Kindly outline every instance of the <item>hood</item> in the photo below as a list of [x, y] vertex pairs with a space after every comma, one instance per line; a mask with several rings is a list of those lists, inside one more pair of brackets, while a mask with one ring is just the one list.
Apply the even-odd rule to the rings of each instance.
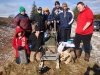
[[22, 35], [23, 37], [25, 34], [25, 32], [22, 28], [18, 27], [17, 29], [16, 27], [15, 35], [16, 37], [19, 32], [23, 32]]

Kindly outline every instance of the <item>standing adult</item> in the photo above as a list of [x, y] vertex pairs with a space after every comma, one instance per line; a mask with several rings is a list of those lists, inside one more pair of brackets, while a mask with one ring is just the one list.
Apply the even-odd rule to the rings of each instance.
[[63, 13], [63, 9], [60, 5], [60, 2], [59, 1], [55, 1], [55, 6], [52, 11], [51, 16], [52, 20], [56, 20], [56, 25], [57, 35], [57, 39], [58, 43], [60, 39], [59, 36], [60, 36], [59, 33], [59, 26], [60, 22], [59, 19], [60, 21], [59, 17], [57, 17], [62, 11]]
[[49, 8], [44, 8], [44, 15], [43, 13], [45, 24], [45, 30], [51, 30], [51, 24], [50, 26], [51, 22], [51, 17], [50, 13]]
[[20, 12], [14, 19], [14, 23], [15, 27], [21, 27], [25, 32], [25, 36], [28, 38], [31, 33], [32, 29], [29, 17], [28, 16], [25, 12], [25, 8], [22, 6], [19, 8]]
[[90, 43], [93, 32], [93, 20], [94, 18], [93, 13], [89, 7], [85, 6], [86, 5], [82, 2], [78, 2], [77, 4], [77, 8], [80, 13], [79, 14], [77, 18], [77, 24], [75, 37], [74, 41], [75, 45], [75, 51], [77, 59], [79, 57], [80, 57], [81, 52], [79, 46], [80, 48], [80, 43], [82, 40], [83, 43], [85, 54], [84, 60], [87, 61], [89, 61], [90, 53]]
[[51, 16], [50, 13], [49, 8], [44, 8], [44, 14], [43, 14], [45, 22], [46, 20], [49, 21], [51, 20]]
[[[55, 16], [56, 16], [61, 13], [63, 10], [64, 9], [60, 6], [60, 2], [59, 1], [55, 1], [55, 6], [52, 11], [51, 17], [54, 21], [55, 20]], [[56, 17], [56, 20], [60, 20], [58, 19], [60, 18]]]
[[42, 14], [42, 7], [38, 7], [37, 10], [37, 11], [33, 17], [32, 22], [34, 24], [39, 26], [40, 30], [40, 31], [44, 32], [45, 27], [44, 26], [44, 18]]
[[63, 12], [58, 15], [58, 17], [60, 20], [59, 33], [60, 41], [64, 41], [65, 43], [69, 38], [70, 40], [70, 27], [72, 26], [70, 26], [73, 21], [71, 20], [73, 20], [73, 16], [72, 12], [70, 12], [68, 7], [67, 4], [68, 3], [64, 3], [62, 4], [63, 10]]
[[40, 33], [42, 38], [41, 40], [43, 40], [44, 36], [45, 27], [44, 23], [45, 24], [44, 18], [42, 12], [42, 7], [38, 7], [37, 10], [37, 11], [33, 17], [32, 21], [33, 25], [38, 26], [40, 28], [40, 32], [42, 33]]

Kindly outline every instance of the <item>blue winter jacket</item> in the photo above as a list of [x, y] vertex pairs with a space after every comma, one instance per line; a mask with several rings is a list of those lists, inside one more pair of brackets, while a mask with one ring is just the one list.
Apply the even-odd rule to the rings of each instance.
[[43, 14], [45, 22], [47, 19], [47, 21], [51, 21], [51, 15], [50, 14], [48, 15]]
[[70, 23], [73, 18], [73, 14], [70, 12], [66, 11], [66, 17], [64, 17], [64, 11], [60, 13], [57, 17], [59, 17], [60, 21], [60, 28], [69, 29], [71, 28], [71, 23]]
[[55, 20], [55, 16], [56, 18], [56, 20], [60, 20], [59, 19], [59, 17], [56, 17], [56, 16], [62, 12], [63, 10], [62, 6], [61, 8], [60, 6], [59, 9], [55, 7], [54, 7], [52, 11], [51, 17], [53, 21], [54, 20]]

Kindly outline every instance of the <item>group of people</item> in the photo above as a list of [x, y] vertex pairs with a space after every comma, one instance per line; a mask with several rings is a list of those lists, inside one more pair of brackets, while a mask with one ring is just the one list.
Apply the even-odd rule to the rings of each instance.
[[[41, 55], [42, 49], [43, 44], [44, 46], [44, 40], [43, 42], [44, 36], [44, 32], [45, 32], [47, 28], [50, 28], [50, 25], [53, 29], [53, 25], [52, 24], [55, 19], [57, 22], [57, 28], [58, 42], [65, 42], [70, 39], [71, 30], [72, 24], [74, 20], [74, 16], [73, 12], [69, 9], [67, 3], [63, 3], [61, 8], [60, 3], [61, 2], [57, 1], [55, 3], [55, 7], [53, 9], [51, 15], [49, 8], [45, 8], [42, 15], [42, 7], [38, 7], [36, 12], [31, 21], [25, 12], [25, 8], [21, 6], [19, 10], [20, 10], [20, 13], [16, 16], [14, 20], [14, 24], [16, 28], [15, 36], [14, 37], [12, 43], [13, 48], [15, 49], [16, 59], [16, 63], [19, 64], [19, 57], [18, 50], [23, 49], [27, 50], [26, 51], [27, 56], [30, 60], [32, 63], [35, 60], [40, 60], [42, 53]], [[77, 8], [80, 13], [79, 14], [77, 19], [77, 23], [75, 35], [74, 42], [75, 46], [75, 50], [76, 58], [79, 58], [81, 54], [80, 43], [82, 39], [84, 47], [85, 54], [85, 58], [83, 58], [87, 61], [89, 61], [90, 53], [90, 43], [93, 31], [93, 19], [94, 19], [92, 11], [82, 2], [78, 2], [77, 4]], [[35, 31], [33, 31], [32, 26], [33, 25], [35, 25]], [[45, 21], [47, 21], [47, 23], [48, 27], [46, 27], [45, 25]]]

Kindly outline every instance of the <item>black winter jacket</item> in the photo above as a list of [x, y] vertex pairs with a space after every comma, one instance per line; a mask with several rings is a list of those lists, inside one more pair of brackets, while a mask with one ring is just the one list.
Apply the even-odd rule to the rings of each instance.
[[43, 21], [45, 21], [43, 15], [40, 13], [36, 12], [36, 13], [33, 18], [32, 21], [33, 25], [34, 23], [38, 23], [38, 27], [39, 26], [41, 31], [44, 31], [45, 28], [44, 25], [45, 22]]
[[[34, 31], [29, 37], [29, 46], [31, 51], [34, 51], [39, 52], [40, 50], [39, 49], [43, 44], [43, 38], [41, 34], [41, 32], [38, 38], [36, 36]], [[30, 46], [31, 44], [31, 48]]]

